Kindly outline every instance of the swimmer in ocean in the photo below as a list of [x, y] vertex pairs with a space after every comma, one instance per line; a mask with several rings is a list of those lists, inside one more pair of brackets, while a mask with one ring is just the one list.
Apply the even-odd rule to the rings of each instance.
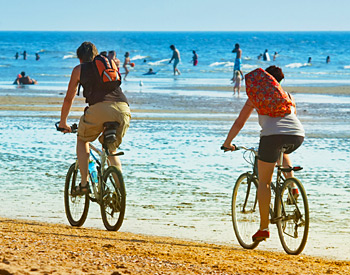
[[13, 84], [22, 85], [26, 85], [37, 84], [37, 81], [33, 79], [32, 79], [28, 76], [26, 76], [24, 71], [23, 70], [19, 76], [18, 74], [18, 76], [14, 82]]

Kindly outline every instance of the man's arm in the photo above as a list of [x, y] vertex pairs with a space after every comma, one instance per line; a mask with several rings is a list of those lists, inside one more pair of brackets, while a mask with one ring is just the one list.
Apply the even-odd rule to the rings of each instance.
[[169, 62], [170, 64], [172, 61], [175, 57], [175, 51], [173, 51], [173, 54]]
[[75, 97], [80, 78], [81, 65], [78, 65], [73, 69], [69, 83], [67, 91], [61, 110], [61, 117], [59, 125], [59, 127], [67, 129], [67, 132], [70, 132], [70, 128], [67, 124], [67, 119], [72, 105]]

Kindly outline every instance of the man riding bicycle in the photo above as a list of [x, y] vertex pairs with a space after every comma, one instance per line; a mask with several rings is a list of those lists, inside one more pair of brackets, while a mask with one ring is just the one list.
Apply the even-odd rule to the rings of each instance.
[[[124, 136], [129, 126], [131, 115], [127, 99], [120, 87], [120, 79], [113, 82], [111, 88], [106, 89], [106, 87], [100, 79], [101, 78], [96, 67], [94, 60], [98, 53], [94, 44], [90, 42], [84, 42], [77, 50], [77, 56], [81, 63], [75, 67], [72, 72], [67, 91], [61, 110], [61, 117], [59, 127], [65, 129], [64, 133], [71, 132], [71, 129], [66, 122], [77, 92], [78, 85], [83, 86], [84, 90], [83, 94], [89, 106], [85, 108], [84, 113], [80, 119], [78, 130], [76, 150], [82, 182], [76, 188], [76, 194], [86, 194], [90, 192], [88, 174], [89, 152], [89, 143], [97, 139], [100, 136], [99, 140], [102, 144], [104, 138], [100, 135], [104, 130], [104, 122], [116, 122], [120, 125], [116, 130], [116, 141], [108, 146], [110, 164], [116, 166], [121, 170], [121, 162], [117, 156], [113, 156], [121, 143]], [[113, 60], [107, 59], [114, 67]]]

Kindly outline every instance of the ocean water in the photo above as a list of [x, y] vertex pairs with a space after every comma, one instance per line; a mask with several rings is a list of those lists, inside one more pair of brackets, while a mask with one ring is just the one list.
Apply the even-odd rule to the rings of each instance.
[[[179, 66], [183, 80], [189, 80], [197, 79], [199, 84], [227, 85], [232, 75], [233, 61], [236, 55], [231, 52], [235, 43], [240, 43], [243, 52], [242, 69], [246, 73], [258, 67], [266, 67], [273, 64], [282, 67], [286, 76], [285, 85], [335, 85], [350, 84], [350, 32], [0, 32], [0, 87], [9, 88], [18, 73], [24, 71], [38, 81], [41, 88], [50, 89], [65, 89], [72, 69], [78, 62], [75, 53], [78, 46], [84, 41], [92, 41], [99, 51], [115, 50], [119, 58], [123, 61], [125, 52], [130, 52], [131, 59], [136, 65], [131, 71], [129, 78], [139, 80], [153, 78], [143, 75], [150, 67], [157, 73], [155, 82], [172, 79], [172, 65], [167, 64], [172, 52], [169, 47], [172, 43], [180, 50], [182, 62]], [[270, 51], [271, 62], [258, 61], [257, 56], [266, 49]], [[191, 66], [192, 50], [196, 50], [199, 57], [198, 67]], [[17, 61], [14, 57], [16, 52], [22, 54], [24, 50], [28, 53], [27, 61], [21, 55]], [[271, 60], [275, 51], [279, 53], [275, 61]], [[35, 61], [35, 53], [39, 53], [41, 57], [39, 61]], [[331, 57], [331, 62], [326, 64], [326, 56]], [[307, 64], [308, 57], [312, 58], [311, 65]]]
[[[273, 63], [259, 63], [255, 57], [265, 49], [281, 51], [276, 63], [286, 69], [287, 85], [338, 85], [347, 84], [350, 58], [346, 53], [350, 38], [350, 33], [130, 33], [0, 32], [0, 98], [9, 95], [29, 97], [46, 96], [63, 98], [71, 70], [78, 63], [73, 53], [82, 41], [91, 40], [102, 50], [117, 49], [119, 57], [128, 50], [136, 64], [129, 79], [121, 85], [130, 102], [133, 120], [121, 147], [125, 154], [122, 159], [127, 192], [127, 211], [121, 231], [176, 237], [238, 246], [232, 228], [230, 209], [232, 190], [237, 177], [249, 169], [240, 152], [223, 153], [219, 149], [246, 99], [246, 95], [232, 96], [232, 92], [220, 91], [190, 91], [180, 88], [195, 85], [227, 85], [232, 73], [233, 60], [232, 47], [235, 42], [241, 43], [244, 55], [252, 58], [243, 60], [243, 70], [247, 71], [256, 67]], [[350, 260], [350, 249], [347, 241], [350, 237], [350, 165], [350, 95], [330, 95], [296, 94], [298, 114], [306, 130], [306, 141], [292, 156], [294, 163], [302, 165], [305, 169], [295, 175], [303, 182], [308, 195], [311, 221], [309, 239], [304, 253]], [[75, 135], [64, 135], [55, 131], [54, 123], [59, 120], [60, 112], [51, 110], [35, 111], [22, 111], [0, 110], [0, 169], [1, 187], [0, 198], [2, 205], [0, 216], [64, 223], [68, 224], [64, 211], [63, 194], [65, 176], [70, 164], [75, 160]], [[258, 146], [259, 127], [254, 113], [234, 142], [249, 146]], [[171, 55], [169, 44], [176, 44], [182, 53], [181, 76], [173, 78], [170, 66], [165, 64]], [[23, 69], [40, 83], [35, 86], [19, 87], [11, 84], [15, 75]], [[98, 207], [92, 204], [85, 226], [103, 228]], [[259, 248], [282, 251], [276, 231], [272, 231], [271, 240], [260, 244]], [[190, 63], [192, 49], [197, 50], [200, 58], [198, 67], [193, 68]], [[28, 60], [14, 60], [14, 54], [24, 50], [28, 51]], [[160, 73], [150, 78], [141, 75], [151, 66]], [[308, 51], [312, 52], [313, 65], [305, 67], [294, 64], [307, 62]], [[41, 51], [41, 61], [35, 61], [33, 53]], [[72, 112], [71, 123], [75, 122], [80, 112]], [[331, 64], [325, 64], [326, 55], [331, 55]]]

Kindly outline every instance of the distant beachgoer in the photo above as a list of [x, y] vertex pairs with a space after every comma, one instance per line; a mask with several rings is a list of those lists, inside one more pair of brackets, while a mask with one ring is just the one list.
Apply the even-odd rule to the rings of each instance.
[[275, 61], [278, 55], [278, 52], [274, 52], [273, 61]]
[[330, 63], [330, 56], [327, 56], [326, 61], [327, 64]]
[[257, 57], [258, 61], [259, 59], [260, 61], [263, 56], [263, 54], [261, 52]]
[[193, 50], [192, 52], [193, 54], [192, 60], [193, 64], [193, 66], [196, 66], [198, 63], [198, 56], [196, 52], [196, 51]]
[[155, 75], [156, 73], [156, 71], [155, 73], [151, 67], [148, 72], [143, 74], [144, 75]]
[[308, 61], [307, 63], [311, 64], [311, 62], [312, 58], [310, 57], [309, 56]]
[[236, 70], [234, 73], [234, 78], [233, 76], [232, 83], [234, 83], [235, 84], [233, 88], [234, 95], [236, 92], [236, 90], [239, 96], [241, 86], [242, 76], [240, 72], [241, 71]]
[[28, 76], [26, 76], [24, 71], [22, 71], [20, 75], [19, 74], [13, 84], [22, 85], [26, 85], [37, 84], [37, 81], [34, 79], [32, 79]]
[[173, 52], [172, 58], [170, 59], [169, 63], [171, 63], [174, 59], [173, 70], [175, 76], [177, 72], [178, 75], [182, 74], [181, 73], [177, 68], [177, 67], [181, 59], [180, 58], [180, 54], [179, 50], [176, 49], [174, 45], [171, 45], [170, 48]]
[[98, 54], [106, 57], [107, 57], [107, 51], [103, 51]]
[[129, 74], [129, 70], [127, 66], [128, 64], [129, 66], [130, 62], [129, 52], [126, 52], [124, 56], [125, 57], [123, 65], [123, 67], [125, 71], [124, 81], [125, 80], [126, 80], [127, 75]]
[[[232, 51], [232, 53], [236, 53], [236, 59], [235, 57], [233, 72], [237, 71], [236, 70], [240, 72], [243, 78], [243, 73], [241, 69], [242, 60], [241, 62], [242, 50], [240, 49], [240, 45], [237, 43], [236, 42], [235, 47]], [[232, 79], [233, 81], [234, 77], [234, 75]]]
[[19, 53], [17, 52], [16, 52], [15, 57], [16, 61], [19, 57]]
[[35, 53], [36, 57], [36, 61], [40, 60], [40, 57], [38, 53]]
[[263, 55], [263, 61], [270, 61], [270, 57], [268, 51], [268, 49], [266, 49]]
[[23, 53], [23, 59], [26, 60], [27, 60], [27, 54], [25, 50]]
[[113, 49], [112, 51], [109, 51], [108, 54], [108, 58], [111, 58], [109, 59], [114, 60], [119, 70], [120, 64], [120, 60], [116, 57], [116, 53]]

